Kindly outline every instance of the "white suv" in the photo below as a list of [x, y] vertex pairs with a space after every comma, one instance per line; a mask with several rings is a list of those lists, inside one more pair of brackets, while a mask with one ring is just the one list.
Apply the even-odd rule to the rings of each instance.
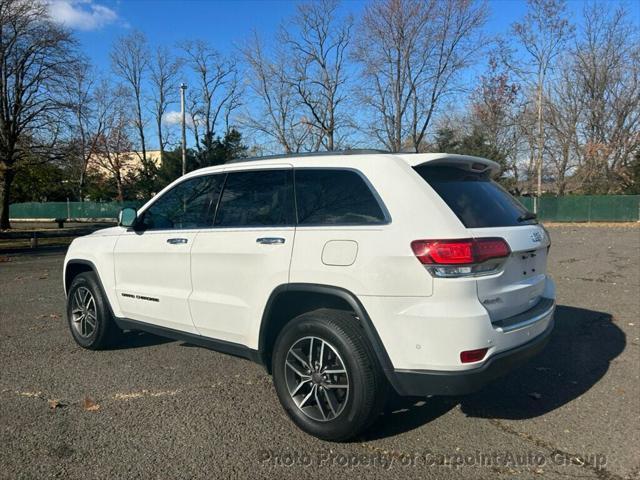
[[254, 360], [271, 372], [281, 405], [300, 428], [320, 438], [338, 441], [355, 436], [373, 422], [383, 406], [389, 384], [400, 396], [453, 395], [471, 392], [541, 350], [553, 327], [555, 286], [545, 272], [550, 239], [533, 215], [490, 178], [500, 167], [487, 159], [447, 154], [394, 154], [366, 151], [269, 157], [196, 170], [173, 182], [139, 210], [123, 209], [119, 225], [73, 241], [63, 265], [68, 320], [75, 342], [88, 349], [104, 348], [124, 330], [140, 330], [174, 338]]

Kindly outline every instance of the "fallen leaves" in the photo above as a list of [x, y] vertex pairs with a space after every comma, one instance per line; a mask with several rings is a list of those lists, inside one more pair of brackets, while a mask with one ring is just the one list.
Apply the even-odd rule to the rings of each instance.
[[[40, 391], [16, 391], [15, 393], [22, 397], [31, 398], [41, 400], [45, 400], [50, 410], [54, 411], [71, 405], [70, 402], [56, 398], [52, 398]], [[92, 412], [99, 411], [101, 407], [94, 399], [87, 395], [80, 401], [80, 406], [83, 410]], [[73, 402], [77, 405], [77, 403]]]
[[87, 396], [85, 396], [82, 403], [82, 406], [85, 411], [97, 411], [100, 409], [100, 405], [95, 402], [91, 397]]
[[59, 408], [62, 408], [67, 406], [67, 404], [57, 399], [49, 399], [48, 402], [49, 407], [51, 410], [55, 410]]

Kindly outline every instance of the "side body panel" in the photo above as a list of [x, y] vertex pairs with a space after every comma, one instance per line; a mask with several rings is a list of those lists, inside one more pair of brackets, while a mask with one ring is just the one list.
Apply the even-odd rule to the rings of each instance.
[[192, 289], [190, 270], [190, 253], [197, 230], [170, 230], [148, 231], [141, 233], [130, 230], [120, 236], [114, 250], [114, 265], [117, 300], [123, 317], [193, 333], [197, 333], [192, 321], [188, 303], [188, 299]]
[[[198, 233], [191, 254], [193, 291], [189, 299], [190, 310], [197, 331], [205, 336], [243, 344], [257, 349], [260, 321], [267, 301], [272, 291], [277, 287], [288, 282], [291, 254], [294, 244], [295, 228], [291, 227], [245, 228], [238, 229], [226, 228], [203, 230]], [[282, 243], [258, 243], [260, 238], [273, 238], [282, 239]]]

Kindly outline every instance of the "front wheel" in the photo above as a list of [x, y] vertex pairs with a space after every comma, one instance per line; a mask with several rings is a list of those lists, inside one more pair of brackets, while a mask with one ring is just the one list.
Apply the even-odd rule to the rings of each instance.
[[103, 294], [95, 273], [91, 272], [84, 272], [74, 278], [69, 289], [67, 301], [67, 317], [70, 330], [76, 343], [84, 348], [95, 350], [104, 348], [116, 342], [121, 332], [115, 323], [110, 312], [106, 299]]
[[280, 402], [294, 422], [304, 431], [325, 440], [342, 441], [355, 437], [367, 428], [379, 415], [385, 402], [388, 386], [368, 341], [358, 321], [348, 312], [324, 309], [301, 315], [287, 324], [276, 340], [272, 367], [275, 386]]

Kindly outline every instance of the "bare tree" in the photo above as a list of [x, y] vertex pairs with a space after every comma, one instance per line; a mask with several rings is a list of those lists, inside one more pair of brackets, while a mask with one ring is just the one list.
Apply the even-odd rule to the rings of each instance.
[[257, 106], [256, 110], [244, 114], [241, 120], [244, 126], [256, 133], [270, 139], [287, 153], [295, 153], [303, 150], [310, 136], [310, 130], [302, 119], [298, 97], [289, 79], [291, 74], [288, 69], [291, 63], [285, 53], [277, 50], [273, 55], [268, 55], [262, 41], [254, 31], [253, 37], [241, 51], [248, 69], [247, 84]]
[[102, 173], [112, 178], [115, 183], [117, 192], [116, 200], [124, 201], [124, 188], [128, 179], [134, 175], [134, 160], [132, 152], [133, 147], [129, 133], [132, 123], [129, 111], [126, 104], [126, 91], [121, 87], [111, 85], [104, 79], [95, 90], [94, 99], [96, 114], [103, 124], [101, 131], [94, 136], [95, 148], [90, 161], [90, 166]]
[[513, 177], [513, 183], [517, 186], [518, 178], [518, 151], [522, 138], [518, 123], [521, 119], [520, 113], [521, 109], [520, 86], [510, 78], [509, 71], [492, 55], [489, 60], [488, 72], [480, 78], [480, 83], [471, 96], [471, 122], [478, 130], [482, 132], [493, 150], [504, 155], [504, 170]]
[[429, 39], [424, 46], [428, 49], [423, 52], [417, 65], [409, 63], [410, 77], [414, 77], [413, 94], [411, 101], [411, 146], [416, 152], [420, 151], [437, 108], [446, 97], [462, 91], [458, 81], [461, 73], [476, 61], [479, 52], [484, 48], [486, 43], [480, 31], [487, 19], [488, 5], [485, 1], [461, 0], [442, 0], [436, 2], [432, 18], [428, 25]]
[[104, 119], [99, 115], [94, 105], [93, 89], [96, 85], [91, 65], [85, 61], [77, 63], [69, 72], [69, 78], [65, 85], [65, 101], [71, 114], [70, 124], [73, 148], [73, 156], [76, 161], [75, 169], [77, 169], [77, 194], [80, 201], [84, 199], [84, 191], [88, 164], [96, 149], [96, 143], [104, 127]]
[[12, 183], [24, 157], [28, 154], [34, 154], [41, 148], [46, 156], [49, 150], [58, 143], [61, 128], [60, 121], [65, 106], [61, 98], [65, 81], [76, 60], [73, 50], [74, 43], [68, 32], [50, 21], [45, 4], [38, 1], [0, 0], [0, 229], [10, 229], [9, 212]]
[[150, 77], [152, 88], [152, 92], [153, 112], [156, 124], [160, 154], [160, 165], [164, 160], [164, 153], [167, 142], [167, 138], [163, 131], [163, 118], [169, 106], [176, 101], [178, 89], [178, 84], [177, 77], [182, 64], [181, 60], [173, 57], [170, 51], [167, 47], [161, 46], [156, 49], [155, 54], [150, 65]]
[[466, 0], [417, 1], [411, 0], [378, 0], [366, 7], [356, 44], [354, 57], [361, 64], [364, 84], [360, 91], [363, 102], [373, 110], [372, 132], [389, 150], [400, 151], [407, 141], [415, 151], [421, 151], [430, 125], [439, 105], [446, 96], [458, 90], [457, 80], [463, 70], [472, 63], [483, 43], [478, 33], [486, 19], [487, 4]]
[[578, 141], [577, 132], [583, 110], [580, 89], [576, 83], [573, 75], [575, 66], [570, 55], [564, 57], [564, 64], [558, 77], [551, 86], [548, 100], [545, 104], [545, 117], [549, 132], [549, 140], [546, 150], [549, 154], [549, 158], [552, 169], [556, 187], [556, 194], [560, 196], [565, 194], [567, 190], [567, 177], [577, 167]]
[[213, 148], [216, 131], [220, 120], [224, 120], [227, 129], [230, 113], [239, 106], [240, 94], [236, 61], [231, 58], [225, 58], [221, 55], [207, 43], [201, 40], [183, 42], [182, 48], [185, 53], [187, 62], [196, 74], [199, 83], [193, 88], [189, 89], [190, 109], [197, 149], [202, 161], [208, 158]]
[[583, 31], [576, 44], [574, 72], [572, 80], [577, 84], [583, 111], [578, 133], [581, 145], [579, 178], [587, 190], [596, 193], [606, 193], [615, 192], [630, 184], [630, 168], [634, 157], [640, 149], [640, 39], [637, 28], [630, 22], [628, 11], [621, 7], [612, 11], [608, 6], [594, 3], [585, 7]]
[[347, 80], [345, 57], [351, 38], [352, 20], [350, 16], [343, 20], [338, 19], [338, 0], [321, 0], [300, 5], [292, 23], [293, 29], [281, 28], [281, 39], [285, 46], [290, 49], [290, 57], [293, 61], [290, 81], [309, 117], [308, 123], [317, 133], [317, 143], [314, 150], [318, 150], [321, 145], [330, 152], [336, 148], [338, 137], [338, 130], [347, 123], [342, 110], [346, 99], [345, 84]]
[[537, 128], [537, 157], [536, 161], [537, 177], [537, 193], [539, 198], [542, 191], [543, 156], [545, 145], [544, 116], [544, 102], [545, 88], [549, 73], [557, 56], [562, 52], [565, 45], [573, 31], [573, 28], [565, 17], [565, 0], [528, 0], [528, 11], [522, 22], [514, 23], [512, 29], [515, 36], [527, 53], [528, 57], [518, 69], [522, 75], [528, 77], [533, 74], [536, 94]]
[[374, 117], [371, 127], [372, 134], [391, 151], [401, 151], [403, 142], [408, 133], [407, 117], [420, 67], [410, 68], [411, 64], [419, 64], [428, 33], [427, 28], [435, 3], [431, 1], [422, 2], [409, 0], [377, 0], [366, 7], [356, 41], [354, 57], [362, 66], [363, 84], [360, 89], [360, 95], [364, 104], [373, 110]]
[[143, 180], [142, 184], [146, 186], [147, 194], [151, 194], [150, 187], [152, 179], [155, 173], [155, 165], [148, 161], [145, 134], [145, 127], [146, 123], [143, 112], [143, 83], [149, 68], [149, 60], [150, 56], [146, 38], [142, 32], [134, 31], [128, 35], [119, 38], [113, 45], [110, 56], [113, 70], [122, 80], [127, 87], [130, 95], [134, 102], [134, 110], [133, 123], [137, 131], [140, 144], [140, 155], [143, 168], [142, 172]]

